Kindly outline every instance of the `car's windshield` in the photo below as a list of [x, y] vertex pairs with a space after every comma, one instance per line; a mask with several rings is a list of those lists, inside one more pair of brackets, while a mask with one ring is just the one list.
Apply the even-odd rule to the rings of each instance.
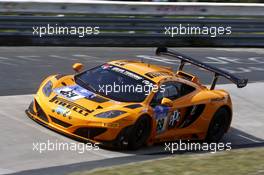
[[82, 73], [75, 76], [75, 80], [77, 84], [91, 91], [93, 91], [107, 97], [116, 101], [125, 102], [142, 102], [150, 92], [152, 87], [154, 83], [150, 80], [147, 79], [135, 73], [122, 68], [118, 67], [108, 64], [103, 65], [99, 66], [90, 70], [85, 71]]

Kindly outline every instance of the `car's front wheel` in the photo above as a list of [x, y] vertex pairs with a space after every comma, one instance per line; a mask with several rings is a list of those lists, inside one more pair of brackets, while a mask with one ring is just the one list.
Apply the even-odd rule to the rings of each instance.
[[224, 108], [220, 108], [215, 114], [210, 123], [209, 127], [205, 141], [211, 143], [216, 143], [220, 141], [225, 133], [230, 124], [230, 117], [231, 117], [228, 111]]
[[141, 116], [136, 122], [133, 127], [128, 140], [128, 149], [133, 150], [135, 150], [139, 148], [145, 144], [151, 132], [151, 121], [150, 117], [146, 116]]

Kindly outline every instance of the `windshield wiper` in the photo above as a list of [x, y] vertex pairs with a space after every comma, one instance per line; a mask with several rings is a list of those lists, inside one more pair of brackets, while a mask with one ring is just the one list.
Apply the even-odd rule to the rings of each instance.
[[97, 92], [98, 92], [92, 85], [86, 82], [80, 78], [76, 76], [75, 77], [75, 78], [82, 82], [85, 87], [92, 90], [92, 91]]

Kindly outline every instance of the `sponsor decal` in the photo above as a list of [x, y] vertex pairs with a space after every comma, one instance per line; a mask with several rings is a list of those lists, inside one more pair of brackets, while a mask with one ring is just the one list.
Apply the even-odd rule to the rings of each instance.
[[59, 105], [56, 109], [53, 110], [53, 112], [57, 112], [56, 113], [61, 115], [65, 117], [68, 117], [71, 113], [70, 109], [64, 107]]
[[116, 67], [113, 67], [111, 70], [125, 75], [132, 78], [136, 80], [141, 80], [144, 79], [140, 76], [132, 72]]
[[159, 134], [163, 132], [168, 129], [174, 128], [178, 123], [180, 121], [181, 117], [179, 110], [170, 111], [171, 108], [169, 107], [163, 106], [159, 106], [159, 105], [154, 108], [154, 113], [156, 120], [157, 125], [156, 128], [157, 133]]
[[211, 102], [215, 102], [224, 101], [225, 99], [225, 97], [221, 97], [219, 98], [215, 98], [211, 99]]
[[85, 89], [78, 85], [73, 85], [75, 86], [66, 86], [58, 88], [55, 88], [54, 91], [55, 93], [64, 97], [68, 99], [73, 101], [83, 98], [93, 98], [97, 95], [92, 92], [86, 89]]
[[103, 69], [108, 69], [113, 67], [113, 66], [109, 64], [105, 64], [100, 67]]
[[170, 108], [166, 106], [163, 106], [159, 105], [154, 108], [155, 116], [156, 119], [163, 118], [167, 116]]
[[160, 72], [156, 71], [158, 72], [149, 72], [145, 74], [147, 76], [151, 78], [153, 78], [161, 76], [169, 76], [173, 75], [167, 72], [166, 72], [158, 71]]
[[93, 113], [93, 110], [89, 110], [84, 107], [79, 105], [75, 103], [64, 99], [57, 96], [53, 97], [49, 102], [54, 103], [58, 105], [68, 109], [76, 112], [84, 116], [88, 116], [92, 111]]
[[156, 128], [156, 132], [159, 134], [166, 130], [166, 124], [168, 121], [168, 116], [167, 118], [169, 111], [170, 108], [165, 106], [159, 106], [159, 105], [154, 108], [154, 113], [156, 120], [157, 125]]
[[170, 128], [174, 128], [176, 125], [180, 120], [181, 116], [180, 117], [180, 112], [177, 110], [175, 110], [171, 116], [169, 120], [168, 128], [169, 127]]

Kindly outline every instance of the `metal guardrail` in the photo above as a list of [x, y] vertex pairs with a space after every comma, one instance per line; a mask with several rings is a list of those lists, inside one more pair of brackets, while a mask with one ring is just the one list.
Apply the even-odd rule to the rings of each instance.
[[57, 13], [70, 14], [105, 14], [128, 15], [174, 15], [172, 16], [179, 15], [183, 16], [183, 15], [218, 16], [264, 16], [264, 4], [250, 3], [207, 3], [187, 2], [135, 2], [113, 1], [76, 0], [72, 1], [62, 0], [0, 0], [0, 12], [10, 13], [52, 13], [59, 14]]
[[[129, 46], [134, 47], [173, 46], [220, 47], [264, 47], [264, 21], [262, 17], [264, 14], [264, 5], [256, 4], [224, 4], [200, 3], [168, 3], [142, 3], [120, 2], [98, 2], [77, 1], [73, 3], [62, 3], [64, 0], [48, 1], [9, 1], [0, 0], [0, 45], [30, 45], [34, 46], [39, 45], [68, 46]], [[41, 36], [33, 35], [33, 27], [47, 26], [47, 25], [68, 27], [97, 26], [100, 30], [99, 34], [80, 37], [73, 35], [63, 35]], [[177, 26], [180, 24], [195, 27], [226, 27], [230, 26], [232, 31], [232, 35], [222, 35], [215, 37], [211, 37], [208, 35], [177, 35], [173, 37], [165, 34], [165, 27], [172, 26]], [[156, 12], [161, 8], [168, 8], [166, 12]], [[212, 16], [213, 8], [215, 13]], [[169, 10], [175, 8], [173, 12]], [[233, 8], [233, 12], [228, 10]], [[181, 16], [177, 15], [182, 12]]]

